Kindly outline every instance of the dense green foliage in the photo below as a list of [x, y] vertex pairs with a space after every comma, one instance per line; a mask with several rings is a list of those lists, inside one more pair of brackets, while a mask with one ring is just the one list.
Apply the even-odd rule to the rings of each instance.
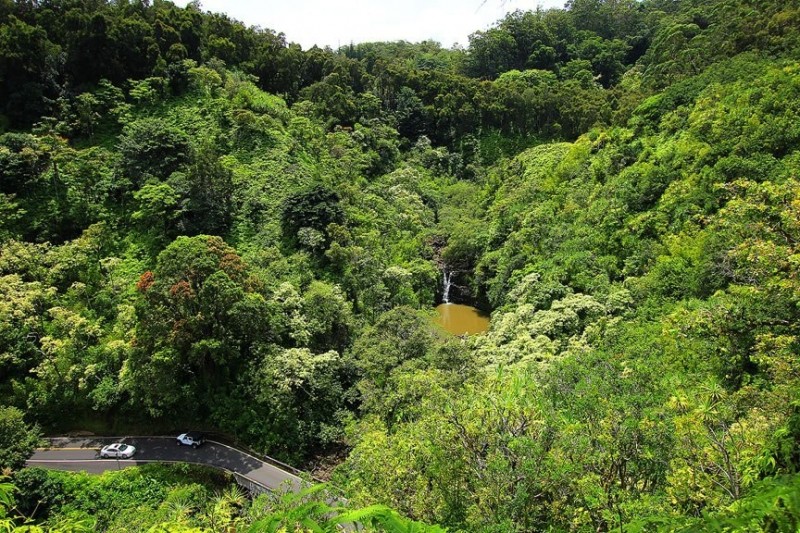
[[[416, 530], [383, 506], [454, 531], [757, 530], [794, 531], [798, 521], [797, 481], [800, 470], [800, 30], [800, 4], [795, 0], [571, 0], [565, 9], [514, 13], [471, 37], [468, 49], [445, 49], [435, 43], [371, 43], [303, 51], [276, 33], [168, 2], [62, 0], [36, 3], [0, 0], [0, 404], [8, 432], [33, 435], [28, 422], [49, 430], [201, 427], [222, 431], [262, 452], [310, 465], [326, 455], [346, 457], [333, 476], [352, 504], [367, 507], [357, 516]], [[63, 503], [104, 480], [20, 471], [18, 490], [40, 485], [54, 514], [40, 520], [74, 519], [110, 527], [115, 503], [90, 508]], [[443, 270], [455, 274], [452, 298], [492, 310], [492, 328], [483, 336], [455, 338], [433, 327], [428, 310], [441, 295]], [[322, 531], [336, 526], [328, 504], [305, 498], [279, 508], [290, 520], [314, 519]], [[15, 455], [0, 466], [17, 469], [33, 441], [11, 437], [0, 444]], [[205, 490], [183, 487], [180, 498], [192, 498], [192, 521], [212, 508]], [[173, 482], [164, 482], [158, 493], [135, 500], [156, 510], [171, 498]], [[283, 527], [270, 510], [252, 520], [268, 530]], [[143, 473], [127, 473], [120, 480], [134, 485]]]
[[441, 533], [441, 528], [406, 519], [384, 506], [373, 506], [361, 509], [349, 509], [333, 503], [331, 494], [323, 484], [296, 494], [264, 494], [251, 498], [225, 475], [212, 469], [185, 464], [177, 465], [150, 464], [137, 468], [129, 468], [94, 476], [83, 473], [59, 472], [34, 468], [20, 471], [11, 483], [0, 484], [0, 527], [5, 531], [31, 532], [54, 531], [82, 532], [87, 531], [155, 531], [188, 532], [248, 531], [264, 533], [276, 533], [294, 531], [337, 532], [343, 524], [351, 528], [356, 522], [363, 531], [394, 533]]
[[19, 409], [12, 407], [0, 407], [0, 471], [16, 470], [22, 467], [39, 441], [38, 427], [29, 427], [24, 420], [24, 414]]

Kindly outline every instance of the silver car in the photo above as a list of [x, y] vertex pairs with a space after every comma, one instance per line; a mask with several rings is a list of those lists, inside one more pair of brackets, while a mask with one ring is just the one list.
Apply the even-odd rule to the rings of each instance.
[[134, 446], [122, 443], [114, 443], [106, 446], [101, 449], [100, 454], [100, 458], [111, 458], [128, 459], [132, 457], [136, 450]]

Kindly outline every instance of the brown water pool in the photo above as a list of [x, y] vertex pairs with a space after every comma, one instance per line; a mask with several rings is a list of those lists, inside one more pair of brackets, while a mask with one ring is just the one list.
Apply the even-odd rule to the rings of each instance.
[[488, 330], [490, 320], [489, 316], [475, 308], [467, 305], [448, 303], [450, 304], [441, 304], [436, 307], [437, 314], [436, 318], [436, 322], [447, 331], [455, 335], [470, 334], [479, 334]]

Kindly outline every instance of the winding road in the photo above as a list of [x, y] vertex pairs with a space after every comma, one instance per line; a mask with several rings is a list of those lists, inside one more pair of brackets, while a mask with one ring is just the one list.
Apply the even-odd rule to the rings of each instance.
[[[37, 450], [27, 462], [27, 465], [60, 470], [81, 471], [96, 473], [154, 462], [176, 462], [201, 464], [224, 470], [235, 474], [239, 482], [245, 484], [250, 483], [256, 485], [253, 489], [261, 488], [273, 491], [292, 491], [296, 492], [309, 485], [305, 481], [296, 475], [238, 449], [210, 440], [198, 448], [178, 446], [174, 437], [79, 438], [58, 438], [50, 439], [51, 444], [49, 448]], [[103, 446], [112, 442], [123, 442], [135, 446], [136, 452], [131, 460], [100, 459], [99, 450]]]

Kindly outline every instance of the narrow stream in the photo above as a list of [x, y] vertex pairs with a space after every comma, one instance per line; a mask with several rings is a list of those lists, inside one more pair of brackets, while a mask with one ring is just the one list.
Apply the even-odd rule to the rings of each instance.
[[467, 305], [447, 303], [443, 303], [436, 307], [437, 314], [436, 323], [449, 332], [455, 335], [472, 334], [479, 334], [488, 330], [490, 320], [489, 316], [477, 309]]

